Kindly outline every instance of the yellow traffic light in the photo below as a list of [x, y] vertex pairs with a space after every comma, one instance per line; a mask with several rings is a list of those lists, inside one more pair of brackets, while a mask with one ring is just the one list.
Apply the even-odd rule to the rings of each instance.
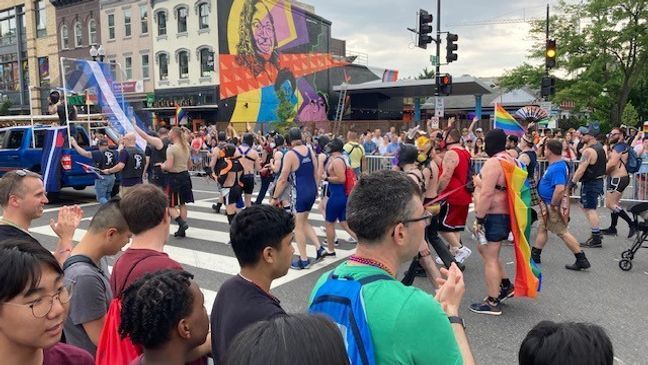
[[555, 58], [556, 54], [556, 53], [555, 49], [548, 49], [546, 53], [546, 56], [550, 58]]

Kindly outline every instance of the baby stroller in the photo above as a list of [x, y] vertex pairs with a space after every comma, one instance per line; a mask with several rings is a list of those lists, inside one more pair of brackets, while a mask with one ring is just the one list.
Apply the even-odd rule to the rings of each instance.
[[[624, 271], [628, 271], [632, 269], [632, 261], [636, 252], [637, 252], [648, 239], [648, 202], [644, 202], [633, 206], [629, 211], [633, 214], [636, 227], [636, 238], [631, 248], [622, 252], [621, 256], [622, 258], [619, 262], [619, 267]], [[644, 248], [648, 248], [648, 246], [643, 246]], [[640, 217], [642, 221], [638, 221]]]

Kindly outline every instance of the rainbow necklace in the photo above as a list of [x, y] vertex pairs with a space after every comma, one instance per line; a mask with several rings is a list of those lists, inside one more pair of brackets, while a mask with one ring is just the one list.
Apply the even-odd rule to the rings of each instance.
[[360, 264], [367, 265], [379, 268], [387, 272], [390, 276], [395, 277], [397, 276], [384, 264], [376, 260], [360, 257], [356, 255], [353, 255], [348, 258], [348, 261], [352, 261]]

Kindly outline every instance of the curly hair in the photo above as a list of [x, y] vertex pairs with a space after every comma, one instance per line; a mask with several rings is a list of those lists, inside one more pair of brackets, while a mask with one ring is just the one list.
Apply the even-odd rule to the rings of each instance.
[[180, 320], [191, 313], [193, 304], [193, 297], [190, 287], [193, 275], [185, 271], [171, 270], [164, 270], [149, 274], [138, 280], [125, 290], [122, 298], [121, 321], [119, 333], [122, 338], [129, 336], [132, 342], [145, 348], [152, 349], [158, 348], [170, 340], [170, 333]]
[[[239, 42], [236, 47], [237, 53], [236, 62], [248, 68], [253, 75], [257, 76], [265, 71], [265, 60], [256, 53], [256, 46], [252, 31], [252, 23], [256, 4], [259, 3], [265, 6], [260, 0], [246, 0], [240, 15], [239, 31]], [[276, 49], [273, 51], [269, 62], [275, 66], [279, 71], [279, 56]], [[274, 27], [274, 21], [271, 13], [268, 10], [268, 16]]]

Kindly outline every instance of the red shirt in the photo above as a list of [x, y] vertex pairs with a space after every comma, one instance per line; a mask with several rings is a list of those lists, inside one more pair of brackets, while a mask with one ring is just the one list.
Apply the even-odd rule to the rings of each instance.
[[442, 193], [457, 190], [446, 198], [447, 203], [453, 205], [469, 205], [472, 201], [472, 195], [465, 189], [458, 188], [463, 186], [467, 183], [468, 173], [471, 161], [471, 157], [470, 152], [464, 149], [464, 148], [451, 146], [448, 151], [454, 151], [458, 156], [458, 163], [453, 172], [450, 180], [447, 186]]
[[94, 358], [86, 351], [80, 348], [70, 345], [62, 343], [57, 343], [57, 344], [47, 349], [43, 349], [43, 365], [94, 365], [95, 363]]
[[123, 291], [140, 278], [148, 274], [167, 269], [183, 270], [183, 267], [178, 263], [170, 258], [166, 253], [148, 249], [140, 249], [128, 248], [119, 258], [115, 264], [110, 279], [110, 285], [113, 293], [113, 297], [120, 297]]

